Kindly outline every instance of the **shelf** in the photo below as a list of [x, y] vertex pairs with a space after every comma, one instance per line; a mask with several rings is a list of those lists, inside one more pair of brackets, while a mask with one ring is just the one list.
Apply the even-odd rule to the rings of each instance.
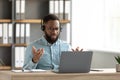
[[39, 19], [27, 19], [25, 20], [15, 20], [15, 22], [20, 23], [41, 23], [41, 20]]
[[11, 44], [0, 44], [0, 47], [11, 47], [13, 45]]
[[13, 21], [10, 19], [0, 19], [0, 23], [6, 23], [4, 22], [9, 23]]
[[9, 66], [0, 66], [0, 70], [11, 70], [11, 67]]
[[70, 23], [70, 20], [60, 20], [60, 23], [65, 24], [66, 23]]
[[[0, 47], [11, 47], [13, 45], [11, 44], [0, 44]], [[28, 45], [26, 44], [16, 44], [13, 46], [20, 47], [24, 47], [22, 46], [26, 47]]]
[[[41, 19], [28, 19], [24, 20], [15, 20], [15, 22], [20, 23], [41, 23]], [[70, 23], [70, 20], [60, 20], [60, 23], [65, 24], [66, 23]]]
[[27, 44], [15, 44], [15, 47], [27, 47]]
[[[0, 47], [11, 47], [13, 45], [11, 44], [0, 44]], [[22, 46], [26, 47], [28, 45], [26, 44], [16, 44], [13, 46], [20, 47], [24, 47]]]

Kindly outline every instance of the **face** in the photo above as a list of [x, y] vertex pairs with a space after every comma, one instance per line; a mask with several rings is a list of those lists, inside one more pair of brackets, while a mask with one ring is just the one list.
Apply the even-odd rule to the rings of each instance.
[[45, 32], [45, 37], [49, 43], [53, 43], [52, 44], [58, 39], [60, 31], [59, 21], [57, 20], [52, 20], [48, 21], [45, 25], [45, 27], [44, 34]]

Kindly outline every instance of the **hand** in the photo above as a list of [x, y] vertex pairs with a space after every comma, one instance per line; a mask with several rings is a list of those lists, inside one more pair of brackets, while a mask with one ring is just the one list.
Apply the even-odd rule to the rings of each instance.
[[35, 63], [37, 63], [42, 55], [43, 55], [44, 51], [44, 49], [42, 48], [37, 50], [33, 45], [32, 50], [33, 56], [32, 61]]
[[83, 49], [80, 49], [78, 46], [76, 49], [72, 49], [72, 51], [83, 51]]

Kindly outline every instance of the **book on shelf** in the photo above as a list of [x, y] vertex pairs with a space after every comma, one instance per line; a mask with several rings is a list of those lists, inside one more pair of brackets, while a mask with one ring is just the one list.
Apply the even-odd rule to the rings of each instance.
[[59, 20], [67, 19], [65, 20], [70, 20], [70, 1], [68, 0], [50, 0], [49, 3], [49, 13], [57, 14], [55, 15], [57, 16], [61, 19]]
[[16, 36], [15, 37], [16, 41], [15, 39], [17, 45], [18, 44], [20, 43], [20, 24], [18, 22], [16, 25]]
[[15, 67], [17, 68], [18, 67], [22, 67], [24, 64], [24, 59], [25, 51], [26, 47], [15, 47]]
[[27, 23], [25, 29], [25, 43], [30, 43], [30, 25], [31, 24]]
[[20, 7], [21, 11], [21, 19], [25, 19], [25, 0], [21, 0], [21, 9]]
[[20, 43], [26, 43], [24, 42], [25, 36], [25, 24], [20, 24], [21, 29], [20, 27], [21, 30], [20, 31]]
[[71, 20], [70, 19], [71, 15], [70, 12], [71, 14], [70, 10], [71, 6], [71, 2], [70, 1], [66, 1], [65, 4], [65, 11], [64, 16], [65, 14], [65, 19]]
[[12, 35], [13, 29], [12, 31], [13, 28], [12, 23], [0, 23], [0, 44], [7, 44], [12, 43], [13, 36]]
[[[27, 29], [29, 29], [28, 31], [24, 31], [26, 30], [26, 24], [27, 26], [29, 25], [30, 27], [30, 24], [26, 23], [25, 25], [24, 23], [22, 24], [17, 23], [16, 25], [16, 29], [17, 30], [13, 31], [15, 29], [13, 29], [13, 24], [10, 22], [1, 22], [0, 25], [0, 44], [7, 44], [11, 43], [9, 44], [13, 43], [14, 39], [13, 41], [14, 37], [14, 34], [12, 33], [15, 32], [15, 42], [19, 44], [24, 43], [29, 43], [30, 39], [29, 36], [30, 38], [30, 31], [29, 30], [30, 30], [29, 27], [27, 27]], [[15, 13], [16, 19], [25, 19], [25, 0], [15, 0]], [[24, 25], [24, 29], [23, 27]]]
[[3, 23], [3, 44], [7, 44], [8, 42], [8, 23]]
[[3, 43], [3, 28], [1, 23], [0, 26], [0, 43]]
[[25, 19], [25, 0], [16, 0], [16, 19]]
[[16, 19], [20, 19], [20, 0], [16, 0]]
[[16, 38], [15, 36], [16, 40], [16, 44], [24, 44], [25, 42], [25, 44], [30, 42], [30, 24], [28, 23], [17, 23], [16, 26]]
[[13, 28], [12, 23], [7, 24], [9, 25], [8, 28], [8, 43], [12, 43], [13, 39]]

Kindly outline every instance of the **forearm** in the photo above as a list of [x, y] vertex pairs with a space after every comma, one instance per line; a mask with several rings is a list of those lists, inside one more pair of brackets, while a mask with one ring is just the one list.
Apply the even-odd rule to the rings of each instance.
[[27, 70], [36, 69], [37, 63], [32, 62], [32, 60], [30, 60], [30, 61], [25, 63], [23, 67], [24, 70]]

